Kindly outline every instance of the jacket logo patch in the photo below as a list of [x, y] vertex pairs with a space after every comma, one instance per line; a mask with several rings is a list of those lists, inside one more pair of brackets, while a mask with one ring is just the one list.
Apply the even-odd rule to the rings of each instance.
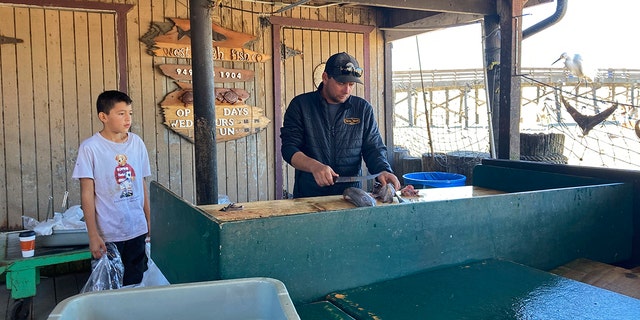
[[360, 123], [360, 118], [344, 118], [344, 123], [348, 125], [356, 125]]

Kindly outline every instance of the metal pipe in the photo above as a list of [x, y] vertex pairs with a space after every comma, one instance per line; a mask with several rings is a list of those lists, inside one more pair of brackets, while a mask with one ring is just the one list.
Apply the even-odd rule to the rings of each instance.
[[192, 51], [193, 87], [194, 131], [196, 182], [196, 205], [214, 204], [218, 203], [217, 155], [216, 142], [215, 91], [214, 82], [212, 21], [210, 12], [211, 8], [209, 0], [190, 0], [191, 47]]
[[528, 37], [546, 29], [561, 20], [565, 14], [567, 9], [568, 0], [557, 0], [556, 4], [556, 9], [554, 13], [549, 17], [535, 24], [523, 31], [523, 40], [528, 38]]

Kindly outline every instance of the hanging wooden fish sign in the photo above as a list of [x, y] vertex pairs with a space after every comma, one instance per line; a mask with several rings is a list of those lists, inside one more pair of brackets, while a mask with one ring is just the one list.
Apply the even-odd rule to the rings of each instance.
[[[245, 90], [239, 89], [234, 89], [216, 88], [216, 102], [215, 106], [216, 120], [216, 142], [223, 142], [242, 138], [259, 132], [265, 129], [270, 122], [268, 118], [264, 116], [264, 110], [258, 107], [247, 105], [243, 102], [249, 95]], [[164, 117], [166, 126], [186, 139], [193, 143], [195, 134], [194, 127], [193, 94], [191, 90], [187, 86], [174, 91], [168, 94], [160, 104], [163, 110]]]

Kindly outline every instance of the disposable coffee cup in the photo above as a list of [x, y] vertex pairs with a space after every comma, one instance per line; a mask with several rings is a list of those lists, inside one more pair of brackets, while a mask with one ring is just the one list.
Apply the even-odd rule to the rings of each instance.
[[20, 244], [23, 258], [24, 257], [32, 257], [34, 256], [35, 248], [35, 239], [36, 235], [34, 231], [24, 231], [19, 234]]

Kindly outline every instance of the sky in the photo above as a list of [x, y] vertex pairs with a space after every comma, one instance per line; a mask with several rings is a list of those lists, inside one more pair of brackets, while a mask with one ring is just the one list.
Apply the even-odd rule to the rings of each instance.
[[[548, 28], [529, 37], [522, 42], [522, 67], [549, 67], [565, 51], [572, 56], [576, 53], [581, 54], [585, 67], [604, 69], [615, 68], [640, 69], [640, 12], [640, 0], [568, 0], [566, 14], [560, 21]], [[420, 50], [417, 50], [416, 37], [411, 37], [396, 41], [393, 45], [393, 70], [419, 70], [420, 63], [423, 70], [482, 68], [482, 32], [480, 22], [471, 25], [430, 32], [417, 36]], [[555, 2], [539, 5], [524, 11], [523, 30], [552, 15], [556, 7]], [[554, 67], [563, 67], [562, 63], [558, 62]]]

